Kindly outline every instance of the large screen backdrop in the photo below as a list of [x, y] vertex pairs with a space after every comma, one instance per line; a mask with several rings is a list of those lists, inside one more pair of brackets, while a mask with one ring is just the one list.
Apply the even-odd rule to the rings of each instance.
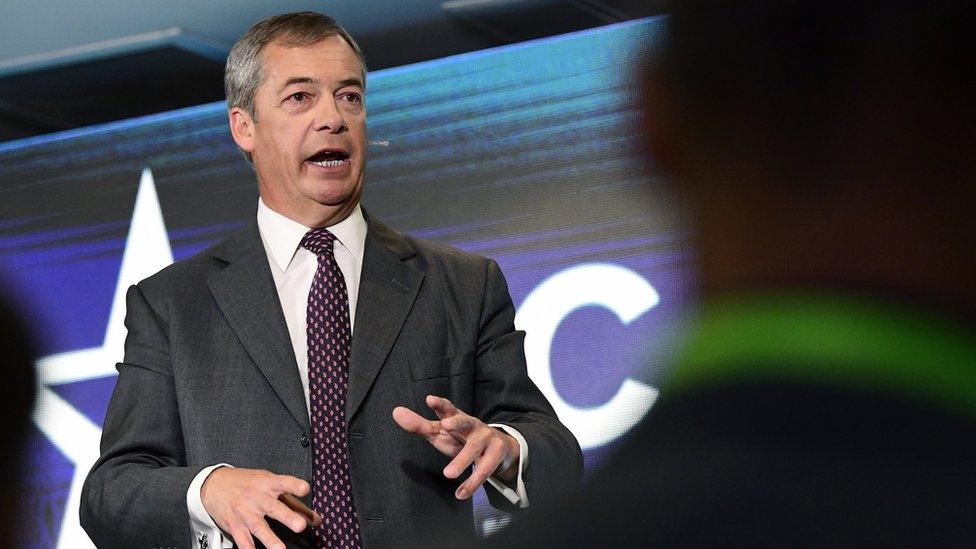
[[[364, 205], [370, 213], [396, 229], [495, 258], [506, 275], [517, 310], [517, 326], [527, 331], [526, 348], [530, 374], [580, 441], [591, 470], [650, 408], [657, 394], [654, 387], [672, 348], [669, 343], [684, 297], [684, 248], [671, 201], [657, 178], [643, 171], [635, 134], [634, 80], [640, 57], [660, 32], [660, 20], [645, 20], [373, 73], [368, 77], [368, 128], [372, 140], [389, 140], [389, 147], [370, 148]], [[35, 413], [27, 483], [30, 547], [90, 547], [77, 519], [80, 487], [98, 452], [98, 440], [125, 340], [123, 295], [127, 286], [222, 239], [254, 216], [257, 200], [255, 177], [229, 137], [224, 104], [210, 105], [0, 145], [0, 268], [6, 289], [29, 315], [41, 349], [39, 405]], [[486, 506], [482, 494], [474, 520], [483, 532], [504, 524], [508, 519]]]

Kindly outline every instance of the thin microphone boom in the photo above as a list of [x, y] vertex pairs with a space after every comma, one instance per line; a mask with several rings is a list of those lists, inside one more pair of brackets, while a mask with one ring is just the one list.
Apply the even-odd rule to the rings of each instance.
[[368, 145], [373, 145], [378, 146], [387, 147], [389, 146], [389, 142], [388, 140], [376, 141], [371, 140], [367, 140], [366, 143]]

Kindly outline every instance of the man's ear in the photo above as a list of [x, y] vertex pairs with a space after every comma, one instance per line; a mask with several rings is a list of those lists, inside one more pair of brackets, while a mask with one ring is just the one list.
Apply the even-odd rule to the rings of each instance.
[[254, 149], [254, 121], [250, 114], [239, 107], [234, 107], [228, 111], [230, 129], [233, 138], [239, 147], [247, 153], [253, 153]]
[[669, 176], [681, 170], [684, 137], [679, 119], [678, 108], [672, 90], [669, 86], [661, 68], [657, 63], [649, 62], [644, 66], [640, 89], [641, 111], [640, 122], [645, 144], [650, 157], [648, 162]]

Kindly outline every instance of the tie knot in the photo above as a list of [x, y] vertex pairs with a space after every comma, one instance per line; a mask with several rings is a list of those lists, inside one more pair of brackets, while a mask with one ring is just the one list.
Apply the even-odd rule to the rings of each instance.
[[333, 244], [336, 238], [330, 231], [324, 228], [316, 228], [307, 232], [303, 238], [300, 245], [318, 255], [325, 253], [333, 255]]

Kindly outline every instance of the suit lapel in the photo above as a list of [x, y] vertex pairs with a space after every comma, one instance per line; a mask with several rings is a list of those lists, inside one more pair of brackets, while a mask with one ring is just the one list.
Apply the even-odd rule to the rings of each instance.
[[248, 227], [216, 248], [213, 256], [228, 265], [208, 279], [208, 284], [217, 304], [244, 347], [288, 410], [304, 428], [309, 429], [309, 420], [296, 360], [264, 248], [256, 222], [252, 222]]
[[349, 390], [347, 398], [346, 417], [348, 423], [354, 417], [385, 361], [416, 298], [424, 276], [420, 271], [403, 261], [416, 255], [415, 250], [402, 236], [367, 216], [368, 228], [364, 252], [350, 362]]

